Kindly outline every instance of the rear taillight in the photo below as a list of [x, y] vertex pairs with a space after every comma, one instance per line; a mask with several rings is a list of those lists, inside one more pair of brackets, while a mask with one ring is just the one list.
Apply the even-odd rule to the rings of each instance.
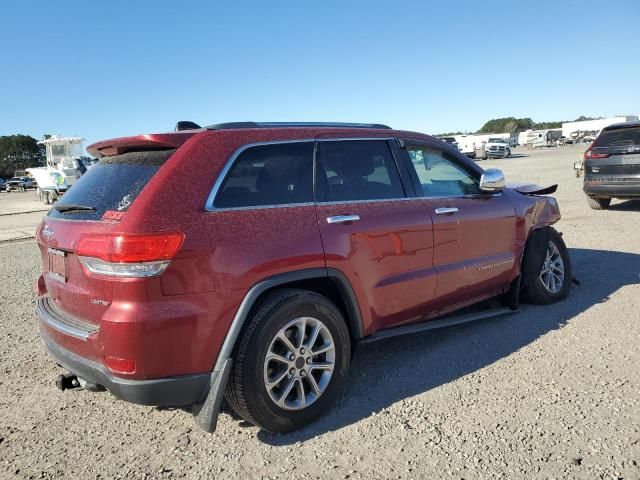
[[599, 159], [607, 158], [611, 155], [606, 154], [598, 153], [593, 151], [595, 141], [591, 143], [591, 144], [584, 153], [584, 160]]
[[92, 273], [109, 276], [126, 277], [147, 277], [161, 274], [167, 267], [179, 250], [184, 240], [184, 233], [165, 233], [163, 234], [91, 234], [80, 237], [75, 246], [75, 252], [82, 264]]

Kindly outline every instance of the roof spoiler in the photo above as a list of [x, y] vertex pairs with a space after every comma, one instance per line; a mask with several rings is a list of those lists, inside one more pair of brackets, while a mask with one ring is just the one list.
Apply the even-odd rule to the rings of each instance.
[[163, 150], [174, 149], [178, 148], [183, 144], [197, 132], [191, 131], [183, 131], [175, 133], [150, 134], [112, 139], [95, 143], [87, 147], [87, 151], [92, 155], [99, 158], [118, 155], [134, 151]]

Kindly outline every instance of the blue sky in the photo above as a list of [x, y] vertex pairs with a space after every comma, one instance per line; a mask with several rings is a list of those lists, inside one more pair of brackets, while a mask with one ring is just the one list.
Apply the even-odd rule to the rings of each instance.
[[464, 2], [290, 1], [249, 2], [163, 1], [43, 2], [10, 0], [4, 3], [0, 33], [0, 135], [23, 133], [39, 138], [45, 133], [85, 136], [88, 143], [110, 137], [171, 130], [177, 120], [192, 120], [203, 125], [227, 121], [354, 121], [386, 123], [394, 127], [433, 133], [456, 130], [476, 130], [488, 119], [506, 116], [532, 117], [535, 121], [573, 119], [580, 115], [640, 114], [640, 4], [639, 0], [531, 2], [505, 1]]

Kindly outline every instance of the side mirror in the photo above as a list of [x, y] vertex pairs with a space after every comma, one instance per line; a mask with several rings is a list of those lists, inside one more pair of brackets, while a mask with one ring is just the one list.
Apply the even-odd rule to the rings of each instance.
[[493, 193], [501, 191], [505, 186], [505, 180], [504, 175], [502, 171], [498, 169], [487, 169], [482, 175], [480, 181], [480, 186], [479, 184], [480, 191]]

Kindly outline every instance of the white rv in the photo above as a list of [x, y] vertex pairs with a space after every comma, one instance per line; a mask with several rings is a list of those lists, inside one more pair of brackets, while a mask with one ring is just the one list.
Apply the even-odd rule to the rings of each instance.
[[519, 134], [518, 139], [519, 143], [533, 148], [539, 148], [556, 145], [562, 134], [562, 129], [546, 129], [542, 130], [527, 130]]

